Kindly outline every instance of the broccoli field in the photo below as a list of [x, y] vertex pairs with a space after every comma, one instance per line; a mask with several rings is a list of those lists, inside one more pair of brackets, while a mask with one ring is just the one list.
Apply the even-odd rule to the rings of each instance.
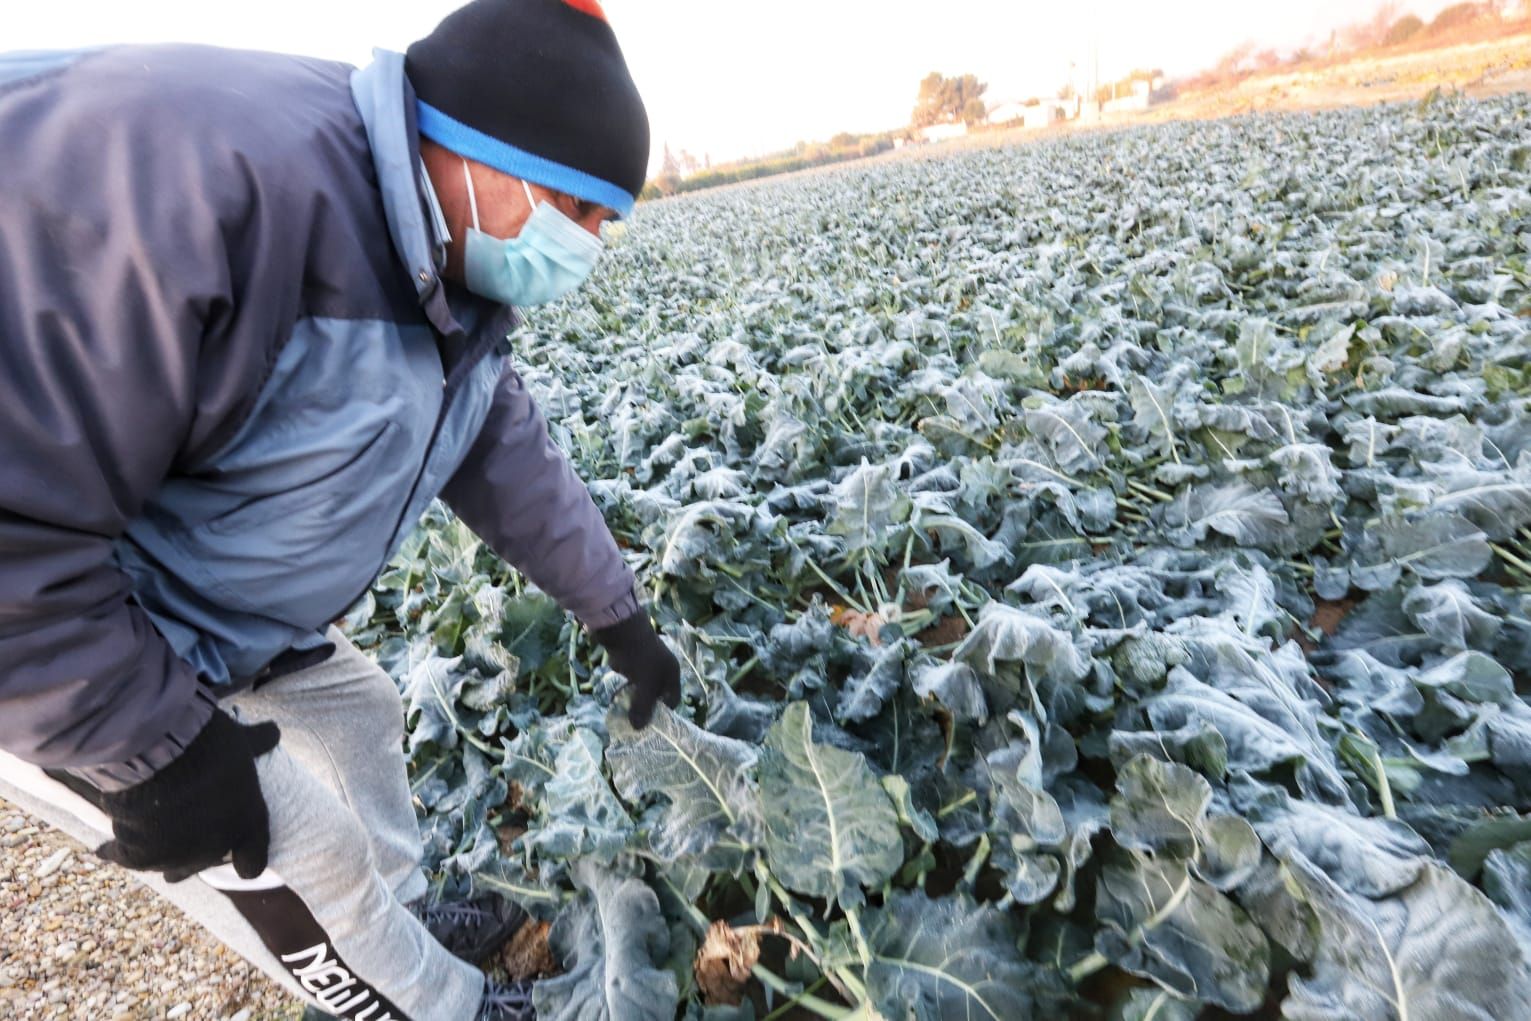
[[627, 726], [620, 680], [575, 622], [438, 507], [346, 624], [398, 681], [406, 703], [412, 780], [438, 895], [498, 890], [547, 921], [558, 972], [536, 985], [541, 1019], [1102, 1019], [1171, 1021], [1248, 1015], [1297, 1021], [1515, 1021], [1531, 1011], [1531, 94], [1132, 129], [1003, 148], [908, 156], [641, 206], [587, 287], [516, 334], [517, 363], [640, 578], [656, 621], [682, 662], [685, 704], [639, 733]]

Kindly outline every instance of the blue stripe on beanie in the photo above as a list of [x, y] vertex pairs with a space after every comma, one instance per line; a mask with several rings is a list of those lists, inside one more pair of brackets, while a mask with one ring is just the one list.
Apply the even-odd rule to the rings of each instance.
[[629, 216], [637, 198], [619, 186], [568, 166], [523, 150], [468, 126], [424, 102], [418, 100], [418, 127], [421, 134], [451, 151], [513, 176], [613, 209], [621, 216]]

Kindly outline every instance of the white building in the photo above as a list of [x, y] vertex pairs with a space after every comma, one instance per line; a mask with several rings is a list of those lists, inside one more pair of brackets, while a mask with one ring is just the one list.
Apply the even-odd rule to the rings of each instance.
[[968, 124], [960, 123], [947, 123], [931, 125], [920, 129], [919, 136], [923, 142], [936, 142], [963, 137], [969, 133]]
[[1030, 129], [1046, 127], [1057, 122], [1067, 119], [1067, 113], [1061, 101], [1049, 100], [1022, 102], [1009, 102], [998, 105], [990, 111], [988, 118], [989, 123], [998, 125], [1019, 122], [1022, 127]]

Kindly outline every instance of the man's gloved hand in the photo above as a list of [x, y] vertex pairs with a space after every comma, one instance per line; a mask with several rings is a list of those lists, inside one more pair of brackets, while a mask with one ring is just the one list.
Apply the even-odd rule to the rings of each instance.
[[679, 663], [660, 639], [650, 622], [646, 613], [641, 610], [636, 614], [610, 627], [592, 631], [592, 637], [607, 650], [611, 667], [628, 679], [631, 692], [629, 719], [633, 727], [641, 730], [650, 723], [656, 703], [662, 699], [671, 709], [680, 705]]
[[93, 799], [112, 820], [115, 839], [96, 849], [101, 858], [138, 871], [161, 871], [172, 884], [221, 863], [229, 854], [240, 878], [253, 879], [266, 869], [270, 838], [267, 806], [259, 788], [254, 759], [276, 748], [281, 734], [275, 722], [241, 725], [220, 708], [179, 757], [149, 779], [122, 791], [96, 792]]

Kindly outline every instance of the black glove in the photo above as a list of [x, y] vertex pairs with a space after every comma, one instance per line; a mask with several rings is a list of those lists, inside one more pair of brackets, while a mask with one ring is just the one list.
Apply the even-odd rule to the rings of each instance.
[[634, 728], [641, 730], [650, 723], [656, 703], [662, 699], [671, 709], [680, 705], [679, 663], [661, 640], [651, 624], [646, 613], [640, 612], [612, 626], [592, 631], [592, 637], [606, 649], [611, 667], [627, 678], [631, 691], [629, 719]]
[[112, 819], [115, 838], [95, 850], [100, 857], [133, 870], [162, 872], [170, 883], [179, 882], [207, 868], [221, 864], [229, 854], [239, 877], [252, 880], [266, 868], [269, 848], [269, 821], [266, 803], [261, 793], [253, 760], [277, 747], [281, 734], [275, 722], [241, 725], [220, 708], [178, 758], [147, 780], [121, 791], [97, 791], [92, 799]]

